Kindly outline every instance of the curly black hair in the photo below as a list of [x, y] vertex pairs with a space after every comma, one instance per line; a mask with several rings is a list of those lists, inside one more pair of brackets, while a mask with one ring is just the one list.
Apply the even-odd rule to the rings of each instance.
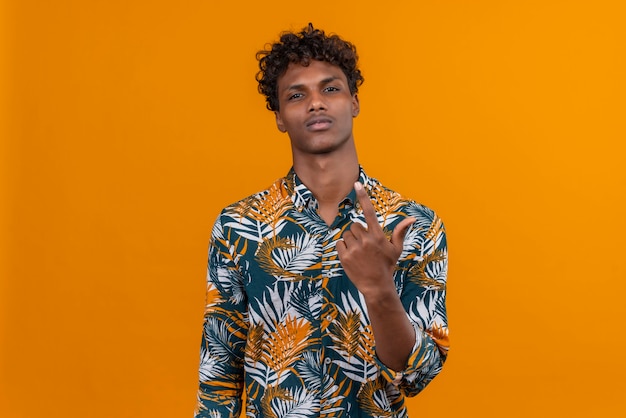
[[324, 61], [337, 66], [343, 71], [346, 76], [351, 94], [357, 93], [359, 86], [363, 83], [364, 79], [357, 65], [358, 56], [354, 45], [342, 39], [337, 34], [326, 35], [323, 30], [314, 28], [311, 23], [299, 33], [289, 32], [283, 32], [278, 42], [267, 45], [265, 50], [259, 51], [256, 55], [260, 70], [256, 75], [259, 92], [266, 96], [266, 107], [272, 111], [279, 111], [278, 90], [278, 78], [284, 74], [290, 62], [308, 66], [311, 60]]

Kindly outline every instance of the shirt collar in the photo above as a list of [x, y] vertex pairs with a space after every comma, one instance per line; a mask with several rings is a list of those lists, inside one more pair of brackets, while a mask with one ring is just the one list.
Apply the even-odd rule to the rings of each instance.
[[[299, 211], [306, 209], [317, 209], [318, 205], [317, 201], [313, 194], [299, 178], [292, 167], [284, 179], [284, 184], [291, 197], [294, 207]], [[366, 174], [362, 166], [359, 165], [359, 177], [358, 181], [362, 183], [368, 192], [376, 181]], [[354, 206], [357, 199], [355, 190], [351, 189], [350, 193], [346, 197], [341, 204], [342, 205]]]

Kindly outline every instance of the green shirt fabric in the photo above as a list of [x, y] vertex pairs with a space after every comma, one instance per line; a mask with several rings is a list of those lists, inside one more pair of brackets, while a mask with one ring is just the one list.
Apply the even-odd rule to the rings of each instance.
[[394, 275], [395, 286], [408, 316], [416, 331], [416, 341], [406, 368], [400, 371], [391, 370], [379, 361], [364, 299], [342, 269], [334, 245], [354, 221], [366, 225], [354, 190], [339, 204], [337, 217], [330, 227], [318, 216], [316, 199], [292, 170], [269, 188], [224, 208], [214, 225], [209, 250], [206, 306], [201, 347], [200, 378], [196, 417], [239, 417], [244, 399], [246, 416], [254, 417], [407, 417], [405, 398], [416, 395], [440, 372], [448, 350], [448, 333], [446, 312], [447, 244], [443, 224], [433, 211], [401, 196], [367, 175], [361, 167], [359, 180], [368, 192], [383, 230], [390, 236], [396, 224], [409, 215], [416, 219], [407, 232]]

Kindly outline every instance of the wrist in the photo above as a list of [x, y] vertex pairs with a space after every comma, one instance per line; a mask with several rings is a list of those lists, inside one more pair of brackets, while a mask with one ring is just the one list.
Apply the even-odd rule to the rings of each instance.
[[390, 302], [394, 302], [399, 300], [399, 296], [395, 287], [393, 280], [387, 280], [383, 281], [380, 281], [379, 284], [361, 292], [363, 295], [365, 300], [368, 305], [373, 304], [382, 304], [384, 305]]

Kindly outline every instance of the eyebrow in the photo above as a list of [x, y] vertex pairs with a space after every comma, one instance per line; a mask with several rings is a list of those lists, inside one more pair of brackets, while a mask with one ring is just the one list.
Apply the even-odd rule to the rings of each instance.
[[[324, 85], [336, 80], [340, 79], [340, 77], [336, 76], [329, 76], [329, 77], [322, 79], [319, 83], [320, 85]], [[303, 88], [304, 88], [304, 84], [294, 84], [285, 89], [285, 91], [288, 91], [299, 90]]]

